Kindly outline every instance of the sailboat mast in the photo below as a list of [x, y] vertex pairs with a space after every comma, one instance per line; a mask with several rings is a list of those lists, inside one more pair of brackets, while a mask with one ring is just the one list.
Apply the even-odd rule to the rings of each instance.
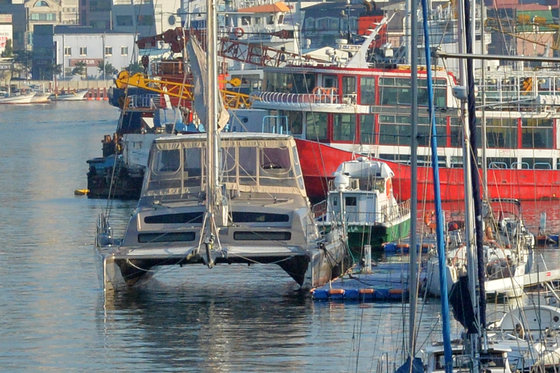
[[[467, 59], [467, 70], [468, 92], [467, 99], [470, 136], [470, 146], [471, 152], [467, 155], [471, 157], [471, 178], [473, 198], [474, 203], [475, 231], [477, 254], [477, 258], [479, 306], [479, 317], [481, 331], [486, 327], [486, 296], [484, 284], [484, 264], [482, 214], [482, 203], [481, 199], [477, 157], [476, 115], [475, 99], [474, 94], [474, 86], [473, 59]], [[466, 54], [473, 54], [473, 38], [472, 38], [474, 27], [470, 16], [471, 8], [470, 0], [464, 0], [465, 14], [469, 16], [465, 17], [466, 39]]]
[[206, 0], [207, 12], [207, 35], [206, 39], [207, 57], [207, 85], [208, 99], [206, 103], [207, 117], [207, 123], [205, 123], [207, 134], [207, 142], [208, 146], [207, 153], [207, 188], [206, 192], [207, 208], [207, 212], [209, 215], [209, 222], [210, 226], [214, 226], [214, 217], [216, 201], [216, 194], [218, 179], [218, 150], [217, 127], [217, 106], [218, 102], [217, 81], [217, 54], [216, 52], [217, 38], [216, 32], [217, 28], [215, 0]]
[[[436, 232], [438, 259], [439, 276], [441, 295], [442, 334], [444, 345], [445, 372], [452, 373], [453, 369], [449, 309], [449, 301], [447, 295], [447, 275], [446, 266], [447, 264], [443, 231], [444, 221], [441, 197], [438, 156], [437, 151], [438, 146], [437, 141], [437, 130], [434, 109], [433, 84], [431, 64], [431, 51], [428, 22], [428, 5], [427, 0], [422, 0], [422, 8], [424, 37], [426, 66], [426, 75], [428, 95], [428, 105], [431, 127], [431, 134], [430, 138], [433, 175], [434, 196], [436, 219]], [[414, 46], [413, 50], [418, 49]]]
[[416, 345], [416, 305], [418, 292], [417, 285], [417, 253], [416, 249], [417, 245], [417, 218], [417, 190], [418, 186], [417, 169], [417, 145], [418, 101], [417, 93], [418, 53], [417, 48], [411, 46], [418, 46], [417, 17], [417, 0], [412, 0], [406, 3], [410, 3], [410, 11], [408, 15], [407, 25], [410, 21], [411, 28], [410, 41], [407, 48], [410, 52], [411, 78], [411, 205], [410, 234], [409, 283], [409, 338], [408, 355], [411, 366], [414, 360]]

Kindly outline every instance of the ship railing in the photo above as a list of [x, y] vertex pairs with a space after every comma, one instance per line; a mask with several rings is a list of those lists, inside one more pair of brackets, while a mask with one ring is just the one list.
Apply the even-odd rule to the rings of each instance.
[[269, 91], [265, 92], [257, 92], [251, 93], [251, 101], [259, 101], [265, 103], [270, 103], [291, 105], [308, 104], [330, 104], [353, 103], [356, 101], [352, 97], [352, 95], [348, 95], [342, 98], [336, 93], [329, 94], [317, 93], [296, 93], [274, 92]]
[[127, 107], [132, 110], [137, 109], [156, 109], [161, 107], [160, 98], [160, 94], [142, 94], [138, 95], [129, 95], [127, 98]]

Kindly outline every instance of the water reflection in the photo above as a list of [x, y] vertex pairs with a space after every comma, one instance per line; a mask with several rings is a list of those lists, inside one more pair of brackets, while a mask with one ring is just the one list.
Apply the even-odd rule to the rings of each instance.
[[286, 277], [281, 270], [255, 266], [248, 269], [237, 266], [218, 267], [211, 270], [201, 266], [189, 266], [163, 274], [164, 280], [152, 280], [148, 286], [117, 293], [108, 293], [100, 298], [99, 313], [103, 315], [102, 331], [106, 339], [114, 341], [123, 328], [128, 329], [134, 336], [125, 347], [139, 350], [157, 347], [158, 353], [147, 358], [154, 369], [190, 367], [194, 370], [215, 371], [260, 371], [264, 369], [274, 371], [302, 371], [307, 361], [297, 352], [306, 346], [308, 331], [311, 321], [308, 309], [311, 301], [307, 295], [296, 291], [292, 281], [280, 281]]

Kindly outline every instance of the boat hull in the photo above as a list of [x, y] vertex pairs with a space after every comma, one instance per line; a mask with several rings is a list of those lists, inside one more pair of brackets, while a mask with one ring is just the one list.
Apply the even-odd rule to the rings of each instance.
[[369, 245], [374, 249], [381, 249], [384, 243], [391, 242], [407, 237], [410, 233], [410, 218], [402, 220], [401, 222], [392, 224], [362, 225], [352, 224], [347, 227], [349, 248], [353, 250], [361, 250], [364, 245]]
[[0, 98], [0, 104], [28, 104], [32, 103], [33, 97], [36, 95], [33, 93], [29, 94], [27, 94], [12, 96], [4, 97]]
[[[513, 198], [523, 200], [547, 200], [560, 198], [560, 172], [556, 170], [503, 169], [488, 169], [488, 193], [490, 197], [505, 199]], [[312, 201], [320, 201], [326, 197], [328, 179], [331, 178], [340, 163], [356, 158], [357, 154], [314, 141], [296, 139], [299, 156], [308, 196]], [[441, 197], [442, 201], [455, 201], [464, 200], [464, 172], [462, 168], [450, 168], [443, 167], [439, 168]], [[405, 200], [411, 198], [411, 169], [410, 165], [385, 160], [377, 159], [387, 163], [394, 173], [393, 182], [393, 191], [398, 200]], [[418, 189], [418, 200], [434, 201], [433, 174], [432, 168], [419, 166], [417, 171]]]

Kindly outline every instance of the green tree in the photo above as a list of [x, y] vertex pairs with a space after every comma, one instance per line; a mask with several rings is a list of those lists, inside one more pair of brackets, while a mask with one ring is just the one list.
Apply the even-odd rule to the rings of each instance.
[[105, 63], [102, 61], [101, 60], [98, 64], [98, 68], [101, 73], [105, 75], [110, 76], [118, 72], [118, 70], [110, 63]]
[[32, 66], [32, 56], [31, 51], [23, 50], [14, 51], [14, 71], [18, 72], [18, 74], [23, 72], [23, 76], [27, 77]]
[[46, 67], [45, 71], [41, 73], [41, 78], [49, 80], [53, 78], [53, 76], [62, 74], [63, 66], [62, 64], [54, 64], [54, 63]]
[[126, 70], [132, 75], [137, 73], [144, 72], [144, 67], [138, 62], [134, 62], [127, 66]]
[[87, 67], [85, 62], [81, 61], [80, 61], [78, 62], [77, 62], [71, 72], [73, 75], [77, 75], [84, 76], [87, 70], [86, 67]]
[[1, 57], [13, 57], [13, 52], [12, 41], [13, 40], [9, 39], [6, 41], [6, 45], [4, 50], [1, 54]]

